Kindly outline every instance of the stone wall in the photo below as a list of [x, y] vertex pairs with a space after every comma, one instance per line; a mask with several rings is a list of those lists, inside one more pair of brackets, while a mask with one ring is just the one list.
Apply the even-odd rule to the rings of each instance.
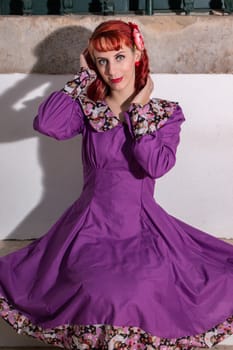
[[[150, 57], [152, 73], [233, 73], [233, 25], [232, 16], [211, 16], [195, 15], [191, 16], [165, 15], [156, 15], [152, 16], [114, 16], [127, 21], [134, 21], [139, 24], [144, 35]], [[71, 15], [67, 16], [0, 16], [0, 73], [9, 73], [18, 72], [25, 73], [68, 74], [76, 72], [79, 66], [79, 54], [86, 45], [88, 37], [92, 31], [100, 22], [112, 18], [101, 16], [88, 16]]]

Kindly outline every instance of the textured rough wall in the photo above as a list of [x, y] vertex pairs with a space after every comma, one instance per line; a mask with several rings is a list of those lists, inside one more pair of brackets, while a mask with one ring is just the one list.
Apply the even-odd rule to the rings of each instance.
[[[233, 73], [233, 21], [231, 16], [163, 16], [118, 16], [113, 17], [127, 20], [134, 21], [139, 24], [144, 35], [151, 61], [151, 73]], [[85, 46], [90, 33], [100, 22], [112, 18], [100, 16], [84, 16], [73, 15], [69, 16], [31, 16], [27, 17], [15, 16], [0, 16], [0, 73], [20, 72], [25, 73], [32, 72], [36, 73], [63, 74], [76, 72], [79, 65], [79, 55]]]

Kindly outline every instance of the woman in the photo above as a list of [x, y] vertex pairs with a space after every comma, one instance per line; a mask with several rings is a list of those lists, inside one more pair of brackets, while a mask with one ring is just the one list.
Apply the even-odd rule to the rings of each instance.
[[84, 186], [80, 197], [47, 233], [27, 247], [0, 259], [0, 314], [18, 333], [27, 334], [47, 343], [70, 349], [157, 349], [161, 350], [190, 349], [199, 346], [204, 348], [213, 346], [232, 334], [233, 324], [233, 247], [170, 216], [153, 199], [155, 181], [174, 166], [180, 131], [184, 118], [181, 108], [176, 103], [158, 99], [149, 99], [154, 85], [149, 75], [148, 58], [141, 34], [136, 24], [111, 19], [99, 25], [91, 36], [88, 47], [80, 58], [82, 68], [74, 80], [67, 83], [62, 91], [54, 92], [42, 104], [34, 121], [34, 129], [62, 141], [81, 133], [83, 138], [82, 152], [84, 176]]

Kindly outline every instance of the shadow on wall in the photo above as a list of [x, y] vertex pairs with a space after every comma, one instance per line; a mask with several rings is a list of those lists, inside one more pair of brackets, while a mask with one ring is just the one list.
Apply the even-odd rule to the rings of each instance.
[[[34, 117], [37, 113], [37, 108], [39, 104], [44, 98], [38, 97], [26, 102], [23, 109], [18, 110], [14, 110], [13, 105], [31, 91], [45, 84], [50, 84], [45, 93], [46, 96], [53, 91], [59, 91], [67, 81], [62, 81], [65, 78], [61, 76], [61, 84], [58, 87], [51, 78], [47, 74], [71, 74], [70, 80], [79, 69], [80, 41], [82, 37], [83, 46], [82, 51], [90, 35], [89, 31], [82, 27], [76, 26], [69, 26], [58, 30], [52, 33], [36, 47], [35, 52], [37, 61], [29, 75], [18, 83], [12, 88], [8, 89], [0, 98], [1, 111], [0, 126], [0, 142], [8, 143], [31, 138], [37, 137], [39, 143], [38, 152], [38, 156], [43, 176], [43, 194], [40, 202], [21, 222], [9, 235], [7, 239], [16, 239], [33, 238], [43, 235], [48, 229], [48, 221], [52, 223], [57, 220], [61, 214], [80, 194], [82, 187], [83, 179], [81, 157], [80, 153], [81, 145], [81, 137], [77, 137], [73, 139], [59, 142], [46, 136], [41, 135], [33, 130], [33, 121]], [[26, 162], [20, 166], [27, 167]], [[38, 75], [35, 73], [43, 73], [44, 75]], [[10, 161], [14, 162], [15, 158]]]

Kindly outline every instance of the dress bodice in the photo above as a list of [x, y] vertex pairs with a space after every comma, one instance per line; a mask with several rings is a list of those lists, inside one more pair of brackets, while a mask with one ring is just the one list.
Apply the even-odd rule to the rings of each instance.
[[180, 127], [184, 120], [184, 116], [180, 107], [177, 103], [154, 98], [144, 105], [132, 103], [127, 111], [124, 112], [124, 116], [125, 122], [122, 123], [112, 112], [108, 105], [103, 101], [92, 101], [86, 95], [86, 90], [89, 81], [93, 79], [93, 75], [87, 70], [81, 70], [74, 80], [66, 84], [64, 89], [53, 93], [40, 105], [38, 113], [34, 121], [34, 128], [40, 132], [60, 140], [67, 139], [81, 133], [83, 134], [83, 159], [84, 171], [91, 167], [123, 168], [133, 172], [137, 176], [141, 176], [142, 168], [145, 174], [152, 178], [156, 178], [161, 176], [169, 170], [175, 163], [175, 159], [176, 149], [179, 143], [179, 139]]
[[85, 94], [88, 80], [93, 79], [87, 71], [83, 71], [72, 81], [67, 83], [64, 89], [50, 95], [41, 105], [37, 116], [34, 122], [34, 128], [43, 133], [60, 140], [67, 139], [81, 133], [82, 137], [82, 156], [84, 176], [84, 183], [81, 200], [83, 206], [92, 208], [92, 212], [97, 216], [101, 217], [100, 230], [102, 235], [108, 232], [107, 226], [103, 228], [106, 217], [116, 224], [111, 229], [111, 235], [118, 235], [120, 230], [127, 228], [127, 234], [129, 235], [141, 230], [142, 222], [142, 207], [149, 201], [153, 200], [155, 179], [163, 175], [174, 166], [176, 151], [179, 141], [180, 126], [184, 119], [182, 111], [177, 103], [159, 99], [152, 99], [145, 105], [131, 104], [128, 110], [124, 112], [124, 122], [120, 121], [112, 112], [104, 101], [91, 101]]

